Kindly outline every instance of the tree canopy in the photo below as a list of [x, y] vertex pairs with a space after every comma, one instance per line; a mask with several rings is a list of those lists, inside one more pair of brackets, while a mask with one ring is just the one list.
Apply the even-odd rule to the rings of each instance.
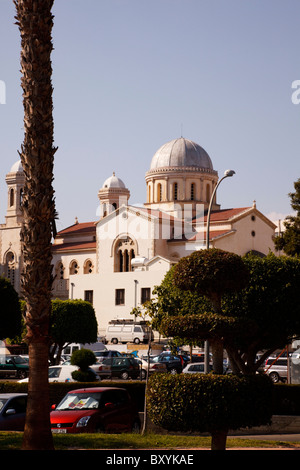
[[[175, 286], [173, 281], [176, 265], [166, 275], [160, 286], [155, 289], [157, 296], [152, 305], [153, 319], [153, 327], [166, 336], [183, 337], [187, 344], [222, 337], [233, 367], [235, 372], [254, 373], [260, 366], [264, 358], [278, 348], [282, 348], [300, 335], [300, 311], [299, 296], [300, 274], [300, 259], [283, 256], [277, 257], [273, 253], [263, 258], [252, 255], [244, 256], [242, 260], [248, 270], [249, 276], [248, 285], [238, 292], [224, 294], [221, 303], [221, 310], [218, 314], [214, 312], [210, 301], [197, 292], [184, 291]], [[258, 359], [256, 354], [261, 351], [265, 351], [265, 355]]]
[[52, 301], [52, 311], [50, 320], [51, 324], [50, 330], [52, 341], [52, 351], [58, 351], [58, 358], [60, 355], [62, 349], [71, 343], [92, 343], [97, 341], [97, 333], [98, 327], [95, 312], [93, 306], [89, 302], [81, 300], [64, 300], [56, 299]]
[[294, 256], [300, 255], [300, 177], [294, 184], [295, 192], [289, 193], [289, 196], [291, 200], [291, 206], [294, 211], [296, 211], [296, 216], [288, 216], [283, 223], [285, 231], [280, 234], [275, 240], [275, 246], [278, 251], [283, 250], [287, 255]]

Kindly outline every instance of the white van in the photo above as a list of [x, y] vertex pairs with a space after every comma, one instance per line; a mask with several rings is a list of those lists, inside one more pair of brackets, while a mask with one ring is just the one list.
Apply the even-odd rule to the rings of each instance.
[[[148, 342], [149, 338], [150, 331], [145, 322], [113, 321], [109, 323], [107, 328], [105, 337], [107, 342], [112, 342], [113, 344], [122, 343], [132, 342], [136, 344], [143, 342]], [[152, 341], [153, 339], [153, 333], [152, 335]]]

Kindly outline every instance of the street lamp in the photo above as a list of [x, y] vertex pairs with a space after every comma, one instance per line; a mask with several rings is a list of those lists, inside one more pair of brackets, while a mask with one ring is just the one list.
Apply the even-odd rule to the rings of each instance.
[[[224, 176], [220, 179], [215, 187], [210, 199], [210, 201], [207, 216], [207, 220], [206, 241], [206, 247], [208, 250], [210, 246], [209, 241], [210, 221], [211, 209], [214, 197], [216, 193], [216, 191], [220, 184], [224, 179], [228, 177], [232, 177], [235, 173], [235, 171], [233, 170], [227, 170], [224, 172]], [[209, 342], [205, 340], [204, 351], [205, 349], [204, 360], [204, 372], [207, 373], [209, 372]]]
[[224, 172], [224, 176], [220, 179], [215, 187], [211, 197], [210, 200], [207, 216], [207, 222], [206, 241], [206, 247], [208, 250], [209, 246], [209, 239], [210, 221], [211, 209], [213, 201], [216, 191], [220, 184], [224, 179], [228, 177], [232, 177], [235, 173], [235, 171], [233, 170], [227, 170]]

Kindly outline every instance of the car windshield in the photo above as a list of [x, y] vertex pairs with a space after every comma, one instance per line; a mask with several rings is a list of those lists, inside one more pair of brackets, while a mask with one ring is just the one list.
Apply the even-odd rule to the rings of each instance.
[[0, 411], [4, 406], [5, 404], [8, 400], [9, 399], [1, 398], [0, 401]]
[[56, 408], [56, 410], [76, 410], [95, 409], [99, 408], [100, 401], [102, 394], [100, 393], [79, 393], [77, 394], [73, 393], [65, 396], [63, 400], [59, 404]]
[[25, 361], [27, 360], [19, 356], [13, 356], [13, 359], [16, 364], [26, 364], [29, 362]]
[[55, 378], [59, 377], [61, 371], [61, 367], [51, 367], [50, 369], [49, 367], [48, 374], [48, 378]]
[[109, 353], [109, 351], [104, 351], [100, 352], [94, 352], [95, 356], [98, 357], [103, 357], [108, 355]]

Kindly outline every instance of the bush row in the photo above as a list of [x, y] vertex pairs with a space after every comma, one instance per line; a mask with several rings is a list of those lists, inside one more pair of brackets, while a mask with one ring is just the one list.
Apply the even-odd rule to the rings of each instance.
[[[50, 395], [50, 404], [58, 404], [60, 401], [68, 391], [79, 388], [89, 388], [95, 386], [113, 386], [124, 388], [126, 388], [138, 406], [139, 411], [144, 411], [145, 382], [135, 381], [131, 381], [117, 382], [108, 380], [110, 381], [101, 381], [101, 385], [98, 383], [81, 383], [77, 382], [61, 383], [49, 383]], [[300, 416], [300, 384], [291, 385], [289, 384], [274, 384], [273, 388], [272, 407], [272, 413], [275, 415], [291, 415]], [[27, 392], [27, 384], [9, 381], [0, 381], [0, 393]]]
[[173, 375], [167, 374], [151, 377], [147, 391], [147, 402], [149, 415], [154, 423], [170, 431], [197, 432], [211, 432], [209, 433], [238, 429], [242, 427], [249, 427], [270, 424], [272, 415], [272, 383], [268, 377], [256, 375], [248, 376], [201, 374], [194, 375], [188, 374]]

